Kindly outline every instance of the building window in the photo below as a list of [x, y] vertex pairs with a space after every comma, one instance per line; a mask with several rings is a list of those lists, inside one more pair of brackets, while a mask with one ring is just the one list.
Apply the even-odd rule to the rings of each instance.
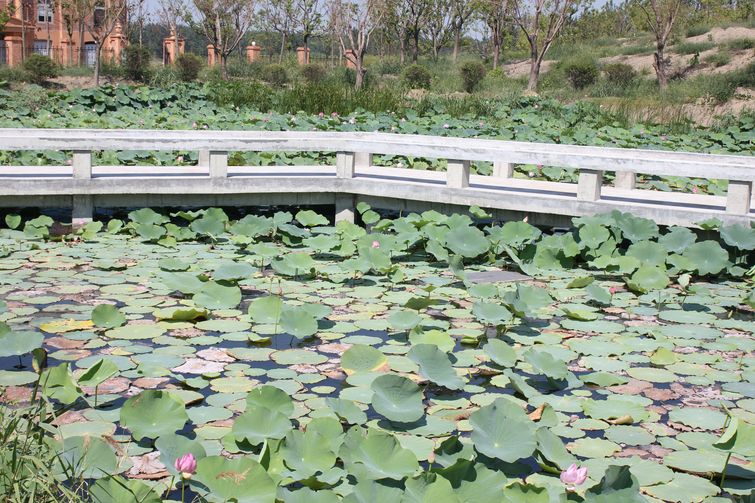
[[96, 5], [94, 9], [94, 23], [93, 23], [95, 27], [99, 27], [104, 24], [105, 16], [105, 5], [101, 4]]
[[35, 40], [33, 47], [33, 53], [45, 56], [50, 56], [49, 52], [49, 46], [47, 40]]
[[52, 0], [38, 0], [37, 7], [37, 21], [45, 23], [48, 22], [52, 22], [53, 13]]

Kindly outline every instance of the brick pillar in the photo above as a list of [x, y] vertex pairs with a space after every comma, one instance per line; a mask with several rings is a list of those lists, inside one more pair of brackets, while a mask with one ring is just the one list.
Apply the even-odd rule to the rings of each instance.
[[345, 67], [351, 69], [356, 69], [356, 56], [355, 51], [351, 50], [346, 50], [344, 53]]
[[217, 62], [216, 56], [213, 44], [208, 44], [207, 47], [207, 65], [210, 67], [214, 66], [218, 63]]
[[168, 37], [164, 38], [163, 43], [163, 65], [172, 65], [178, 56], [184, 54], [185, 46], [185, 40], [174, 32]]
[[6, 53], [7, 63], [9, 67], [20, 66], [23, 62], [23, 42], [20, 35], [6, 35], [4, 40], [6, 45]]
[[254, 44], [246, 47], [246, 57], [248, 62], [253, 63], [259, 61], [261, 56], [261, 47]]
[[311, 52], [309, 48], [299, 47], [296, 50], [297, 57], [297, 61], [299, 65], [305, 65], [310, 63], [310, 54]]

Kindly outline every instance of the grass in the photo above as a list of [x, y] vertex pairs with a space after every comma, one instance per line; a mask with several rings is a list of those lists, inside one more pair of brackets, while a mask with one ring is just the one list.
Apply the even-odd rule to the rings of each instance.
[[720, 49], [717, 53], [706, 56], [703, 60], [705, 63], [713, 66], [717, 68], [723, 66], [727, 64], [731, 61], [731, 54], [729, 51]]
[[755, 39], [747, 38], [738, 38], [726, 42], [725, 46], [732, 50], [744, 50], [751, 49], [755, 48]]
[[696, 25], [689, 27], [686, 31], [686, 37], [688, 38], [698, 36], [709, 32], [712, 28], [708, 25]]
[[672, 48], [678, 53], [683, 55], [696, 54], [706, 51], [715, 47], [715, 44], [712, 42], [681, 42], [674, 44]]

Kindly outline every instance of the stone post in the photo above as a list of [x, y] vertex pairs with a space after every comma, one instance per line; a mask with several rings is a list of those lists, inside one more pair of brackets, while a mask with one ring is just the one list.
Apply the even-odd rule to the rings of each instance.
[[310, 55], [311, 51], [309, 48], [299, 47], [296, 50], [297, 57], [297, 61], [299, 65], [305, 65], [310, 63]]

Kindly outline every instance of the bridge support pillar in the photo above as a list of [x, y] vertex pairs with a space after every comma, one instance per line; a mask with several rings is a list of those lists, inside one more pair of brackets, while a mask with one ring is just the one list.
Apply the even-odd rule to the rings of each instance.
[[515, 164], [502, 161], [493, 161], [493, 176], [499, 178], [513, 178]]
[[74, 195], [72, 198], [72, 228], [77, 229], [85, 225], [93, 220], [93, 197], [90, 195]]
[[343, 221], [351, 223], [355, 223], [355, 213], [354, 196], [350, 194], [336, 194], [335, 203], [335, 223]]
[[636, 174], [633, 172], [617, 171], [614, 183], [614, 187], [621, 189], [632, 190], [636, 188]]
[[743, 215], [748, 215], [751, 209], [751, 205], [753, 182], [737, 180], [729, 180], [727, 195], [726, 209], [727, 213]]
[[470, 166], [470, 162], [467, 160], [448, 160], [447, 171], [447, 181], [446, 185], [451, 188], [466, 188], [469, 186]]
[[577, 193], [577, 199], [583, 201], [596, 201], [600, 199], [602, 182], [603, 176], [603, 172], [598, 170], [581, 169], [579, 173]]

